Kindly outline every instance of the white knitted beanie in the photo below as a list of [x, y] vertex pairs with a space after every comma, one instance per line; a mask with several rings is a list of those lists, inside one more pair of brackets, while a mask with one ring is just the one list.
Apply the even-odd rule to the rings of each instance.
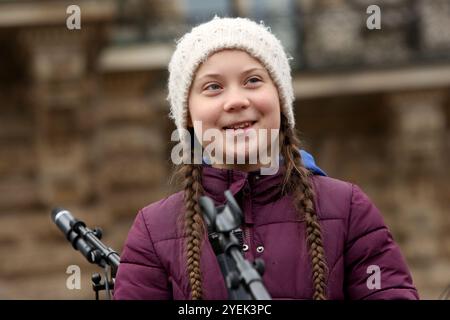
[[187, 122], [188, 108], [187, 104], [189, 91], [197, 69], [212, 54], [223, 49], [239, 49], [245, 51], [258, 60], [265, 66], [278, 90], [281, 102], [281, 110], [288, 120], [290, 127], [294, 128], [295, 122], [293, 110], [293, 103], [294, 97], [289, 62], [286, 54], [281, 43], [262, 22], [259, 24], [246, 18], [220, 18], [216, 16], [211, 20], [194, 28], [177, 41], [176, 49], [172, 56], [169, 67], [168, 95], [167, 99], [170, 103], [170, 116], [174, 121], [177, 129], [187, 129]]

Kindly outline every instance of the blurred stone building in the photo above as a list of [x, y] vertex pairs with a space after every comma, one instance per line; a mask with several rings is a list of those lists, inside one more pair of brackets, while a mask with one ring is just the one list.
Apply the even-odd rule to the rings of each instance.
[[[359, 184], [378, 206], [408, 262], [422, 298], [436, 299], [450, 283], [450, 172], [447, 167], [450, 157], [450, 0], [390, 0], [376, 1], [381, 10], [381, 30], [369, 30], [366, 25], [369, 14], [365, 11], [374, 1], [362, 0], [233, 0], [210, 1], [190, 0], [2, 1], [0, 8], [0, 299], [89, 299], [94, 297], [90, 284], [91, 273], [101, 271], [72, 249], [50, 220], [50, 210], [57, 205], [65, 207], [91, 227], [100, 226], [104, 231], [103, 242], [120, 251], [138, 209], [171, 193], [170, 134], [174, 128], [167, 116], [168, 108], [166, 98], [167, 64], [177, 39], [193, 25], [209, 19], [216, 14], [223, 16], [244, 16], [264, 21], [281, 39], [293, 60], [297, 124], [306, 149], [314, 155], [318, 164], [331, 176]], [[68, 290], [66, 285], [68, 265], [80, 265], [82, 272], [82, 290]], [[67, 7], [75, 3], [81, 8], [81, 30], [69, 30], [66, 25]]]

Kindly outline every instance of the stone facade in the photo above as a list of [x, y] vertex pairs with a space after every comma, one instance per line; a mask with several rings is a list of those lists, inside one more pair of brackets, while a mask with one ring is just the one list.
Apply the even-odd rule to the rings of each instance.
[[[170, 134], [174, 127], [167, 117], [166, 86], [166, 64], [175, 39], [188, 27], [182, 23], [186, 10], [175, 1], [158, 1], [154, 8], [147, 0], [140, 0], [126, 8], [118, 8], [116, 2], [105, 0], [101, 9], [80, 0], [82, 11], [82, 30], [69, 32], [65, 26], [65, 2], [55, 9], [51, 1], [0, 4], [0, 12], [8, 10], [22, 19], [12, 20], [0, 13], [0, 146], [0, 268], [0, 299], [90, 299], [94, 297], [90, 282], [91, 273], [101, 271], [97, 266], [88, 264], [79, 252], [75, 252], [50, 220], [50, 212], [53, 207], [64, 206], [90, 227], [100, 226], [104, 231], [104, 243], [120, 252], [128, 231], [139, 208], [170, 194], [174, 189], [168, 184], [172, 168], [170, 161]], [[450, 161], [450, 93], [449, 0], [417, 1], [413, 8], [405, 1], [385, 1], [386, 30], [371, 33], [364, 29], [367, 1], [313, 1], [281, 1], [297, 7], [296, 15], [279, 24], [280, 28], [298, 26], [305, 42], [300, 45], [291, 37], [291, 54], [300, 61], [294, 73], [294, 84], [297, 98], [295, 109], [299, 132], [306, 148], [329, 175], [359, 184], [378, 206], [407, 260], [422, 299], [436, 299], [450, 282], [450, 221], [447, 216], [450, 205], [450, 175], [446, 166]], [[68, 290], [66, 268], [77, 264], [82, 270], [82, 290]], [[232, 1], [232, 12], [253, 16], [251, 2]], [[414, 21], [395, 18], [416, 16], [421, 18], [421, 39], [409, 38]], [[422, 65], [421, 74], [428, 75], [432, 72], [431, 63], [441, 71], [428, 77], [411, 77], [409, 72]], [[371, 73], [375, 67], [389, 69], [396, 73]], [[17, 15], [33, 12], [34, 8], [41, 8], [38, 15]], [[281, 18], [267, 14], [269, 20], [281, 22]]]

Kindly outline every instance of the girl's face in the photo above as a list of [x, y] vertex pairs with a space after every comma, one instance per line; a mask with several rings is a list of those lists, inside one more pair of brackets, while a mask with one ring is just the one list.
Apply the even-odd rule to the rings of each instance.
[[[200, 122], [203, 135], [207, 129], [217, 129], [222, 134], [223, 144], [216, 152], [222, 153], [224, 164], [213, 164], [214, 167], [225, 168], [238, 168], [244, 171], [251, 171], [260, 168], [262, 164], [248, 164], [248, 155], [258, 147], [259, 133], [268, 133], [266, 140], [261, 146], [270, 152], [270, 135], [271, 129], [280, 129], [280, 106], [278, 92], [276, 87], [264, 66], [257, 60], [244, 51], [227, 49], [214, 53], [198, 68], [189, 93], [188, 104], [190, 113], [189, 126], [193, 126], [198, 140], [202, 142], [203, 148], [213, 141], [201, 139], [198, 126]], [[256, 137], [251, 135], [242, 142], [243, 139], [233, 139], [232, 145], [225, 143], [227, 137], [235, 137], [243, 132], [248, 132], [248, 128], [257, 133]], [[224, 150], [228, 156], [231, 150], [234, 159], [233, 164], [227, 164]], [[246, 157], [245, 164], [237, 165], [236, 160], [238, 155]], [[243, 129], [246, 124], [251, 126]]]

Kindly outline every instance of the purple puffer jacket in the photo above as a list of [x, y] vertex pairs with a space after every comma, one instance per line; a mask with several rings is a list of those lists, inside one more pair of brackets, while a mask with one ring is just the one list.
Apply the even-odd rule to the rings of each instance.
[[[316, 195], [315, 205], [322, 228], [324, 245], [329, 273], [327, 281], [327, 295], [329, 299], [419, 299], [404, 259], [377, 209], [363, 192], [355, 185], [327, 177], [313, 176], [312, 181]], [[244, 257], [251, 261], [259, 256], [265, 263], [264, 283], [273, 299], [312, 299], [313, 293], [310, 260], [305, 239], [305, 222], [297, 220], [291, 196], [280, 197], [280, 186], [283, 176], [283, 168], [275, 175], [260, 175], [233, 170], [217, 169], [204, 165], [203, 174], [203, 184], [206, 195], [212, 198], [216, 205], [225, 203], [224, 190], [229, 189], [238, 198], [245, 217], [244, 227], [245, 241], [249, 248]], [[139, 212], [126, 241], [116, 279], [114, 299], [190, 299], [190, 290], [184, 255], [185, 248], [182, 234], [177, 229], [177, 216], [183, 212], [183, 198], [181, 191], [146, 207]], [[205, 240], [201, 257], [201, 268], [203, 276], [203, 299], [228, 299], [228, 294], [221, 270], [209, 241]]]

